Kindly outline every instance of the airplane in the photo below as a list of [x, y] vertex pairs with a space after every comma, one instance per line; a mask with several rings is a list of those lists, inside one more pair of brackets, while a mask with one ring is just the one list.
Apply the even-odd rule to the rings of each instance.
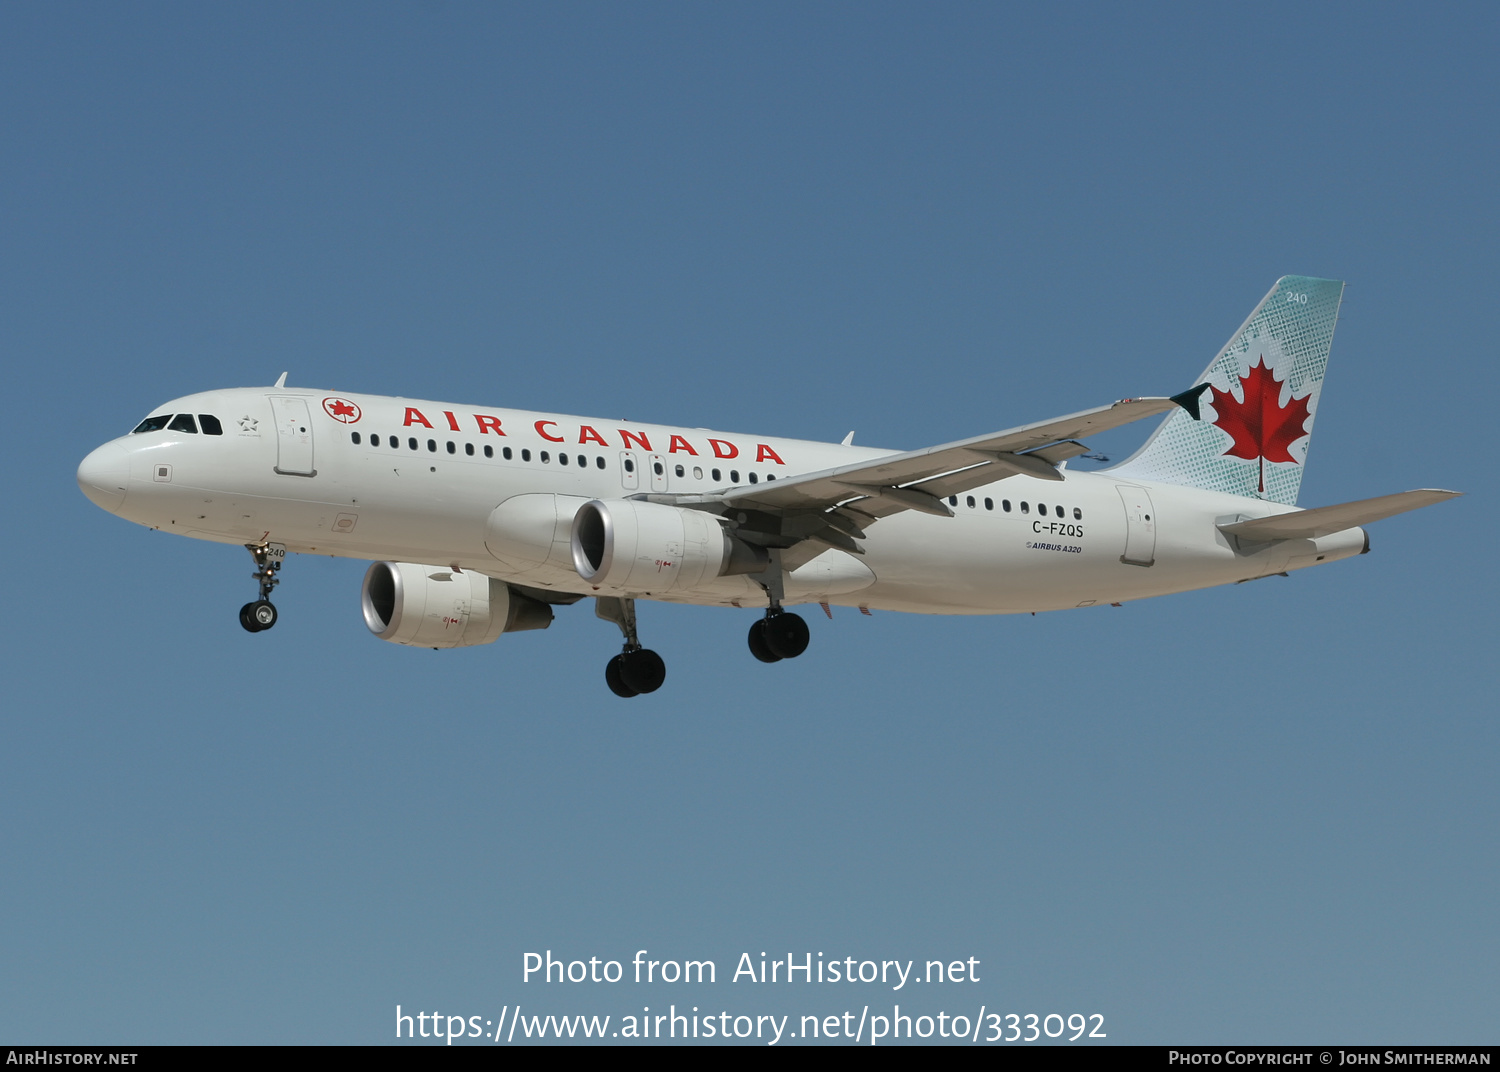
[[[240, 623], [253, 634], [277, 624], [271, 595], [288, 552], [370, 560], [360, 592], [364, 624], [383, 641], [438, 650], [491, 643], [504, 633], [547, 628], [557, 608], [593, 597], [597, 615], [619, 627], [624, 645], [606, 664], [606, 685], [622, 698], [654, 692], [665, 682], [665, 661], [639, 641], [636, 600], [759, 609], [747, 638], [753, 657], [768, 664], [804, 654], [811, 632], [794, 605], [943, 614], [1008, 614], [1091, 607], [1285, 574], [1369, 551], [1365, 524], [1454, 497], [1457, 491], [1421, 489], [1309, 510], [1295, 506], [1344, 287], [1341, 281], [1288, 275], [1278, 281], [1191, 388], [1173, 396], [1131, 398], [1040, 422], [911, 452], [837, 444], [452, 403], [289, 388], [284, 372], [274, 385], [196, 393], [164, 403], [130, 432], [91, 451], [77, 469], [79, 487], [98, 507], [155, 530], [248, 548], [260, 597], [241, 608]], [[1089, 451], [1080, 438], [1164, 414], [1153, 434], [1126, 460], [1103, 470], [1069, 470], [1068, 461]]]

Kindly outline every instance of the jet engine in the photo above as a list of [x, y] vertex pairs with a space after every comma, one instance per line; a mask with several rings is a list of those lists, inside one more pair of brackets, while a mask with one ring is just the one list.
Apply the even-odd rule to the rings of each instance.
[[460, 572], [451, 568], [407, 563], [374, 562], [368, 569], [362, 587], [362, 608], [366, 626], [380, 639], [416, 647], [450, 648], [492, 643], [501, 633], [547, 628], [552, 622], [552, 607], [514, 591], [507, 584], [475, 572]]
[[723, 576], [758, 573], [768, 566], [767, 552], [729, 535], [715, 517], [704, 512], [634, 500], [591, 500], [579, 508], [572, 523], [571, 547], [574, 566], [581, 578], [595, 588], [620, 593], [658, 593], [689, 589]]

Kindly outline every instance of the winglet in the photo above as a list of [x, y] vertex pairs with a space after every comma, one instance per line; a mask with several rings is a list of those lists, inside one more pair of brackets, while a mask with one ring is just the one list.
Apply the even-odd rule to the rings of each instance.
[[277, 380], [273, 387], [278, 389], [284, 388], [288, 373], [284, 371]]
[[1170, 400], [1187, 412], [1194, 421], [1201, 421], [1200, 402], [1201, 395], [1210, 388], [1211, 384], [1206, 381], [1188, 390], [1175, 395], [1170, 396]]

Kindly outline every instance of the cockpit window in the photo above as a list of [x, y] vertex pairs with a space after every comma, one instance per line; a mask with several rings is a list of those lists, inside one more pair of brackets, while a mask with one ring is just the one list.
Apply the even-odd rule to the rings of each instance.
[[143, 421], [134, 429], [132, 434], [137, 434], [162, 430], [171, 419], [172, 414], [164, 414], [150, 417]]
[[168, 430], [197, 434], [197, 427], [192, 414], [178, 414], [171, 422], [168, 426]]
[[223, 434], [222, 424], [215, 415], [200, 414], [198, 417], [202, 432], [207, 435], [219, 436]]

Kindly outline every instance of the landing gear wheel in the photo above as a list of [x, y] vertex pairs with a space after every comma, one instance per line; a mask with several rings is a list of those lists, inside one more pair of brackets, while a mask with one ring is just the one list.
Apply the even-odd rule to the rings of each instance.
[[782, 612], [763, 619], [763, 634], [767, 648], [778, 657], [784, 659], [794, 658], [802, 654], [808, 646], [810, 639], [810, 632], [805, 620], [795, 613]]
[[766, 619], [757, 619], [750, 628], [748, 639], [749, 647], [753, 656], [760, 661], [767, 663], [773, 663], [784, 658], [772, 651], [766, 638]]
[[621, 668], [624, 655], [615, 655], [607, 664], [605, 674], [607, 684], [611, 691], [623, 698], [629, 698], [638, 695], [638, 691], [629, 687], [623, 679]]
[[259, 600], [245, 605], [240, 612], [240, 620], [243, 627], [249, 632], [258, 632], [272, 628], [276, 623], [278, 616], [276, 609], [273, 604], [265, 600]]
[[640, 648], [624, 652], [615, 658], [620, 662], [619, 671], [622, 684], [639, 694], [651, 693], [659, 689], [664, 682], [666, 674], [666, 667], [661, 657], [652, 650]]

